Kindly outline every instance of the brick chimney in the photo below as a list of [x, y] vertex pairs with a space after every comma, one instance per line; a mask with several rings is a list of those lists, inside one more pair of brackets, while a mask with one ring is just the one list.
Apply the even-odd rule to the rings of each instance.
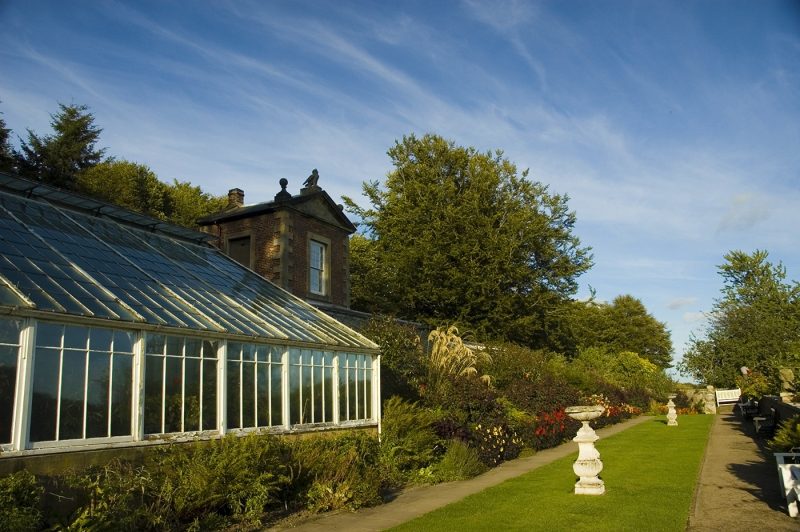
[[228, 208], [238, 208], [243, 207], [244, 203], [244, 191], [238, 188], [234, 188], [229, 190], [228, 195]]

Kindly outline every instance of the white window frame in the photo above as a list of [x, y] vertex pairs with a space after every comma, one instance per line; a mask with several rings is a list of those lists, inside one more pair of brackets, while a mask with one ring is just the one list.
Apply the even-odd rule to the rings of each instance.
[[[283, 370], [286, 348], [272, 344], [233, 341], [228, 340], [226, 350], [226, 380], [229, 373], [228, 363], [236, 363], [239, 374], [239, 405], [238, 410], [239, 414], [238, 427], [232, 428], [227, 415], [227, 397], [229, 381], [225, 383], [226, 403], [226, 424], [228, 431], [234, 432], [239, 431], [258, 431], [269, 429], [283, 428], [285, 424], [284, 411], [285, 396], [284, 391], [285, 372]], [[243, 407], [245, 394], [243, 377], [245, 364], [252, 364], [255, 373], [253, 379], [254, 390], [250, 390], [254, 399], [253, 411], [256, 423], [245, 426]], [[267, 390], [267, 411], [268, 425], [261, 425], [257, 424], [259, 411], [258, 390], [258, 366], [266, 366], [268, 375]], [[281, 368], [281, 380], [280, 384], [281, 398], [281, 423], [273, 423], [273, 387], [272, 376], [274, 368]], [[254, 360], [245, 362], [241, 357], [241, 351], [237, 353], [230, 350], [231, 344], [267, 349], [267, 360], [263, 361]], [[273, 354], [280, 354], [280, 362], [273, 362]]]
[[[330, 255], [331, 243], [330, 239], [321, 236], [310, 232], [308, 239], [307, 251], [308, 263], [308, 291], [310, 295], [321, 297], [330, 297]], [[312, 264], [312, 250], [316, 247], [320, 248], [321, 258], [321, 264]], [[320, 291], [313, 289], [313, 279], [318, 276], [319, 278]]]

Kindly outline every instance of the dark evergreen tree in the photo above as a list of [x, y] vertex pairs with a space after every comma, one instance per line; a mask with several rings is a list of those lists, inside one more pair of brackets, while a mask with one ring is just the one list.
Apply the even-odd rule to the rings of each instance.
[[76, 189], [77, 174], [97, 164], [102, 160], [105, 149], [96, 149], [96, 144], [102, 131], [94, 123], [94, 117], [85, 105], [69, 105], [59, 104], [60, 111], [50, 117], [53, 134], [40, 137], [29, 129], [27, 140], [23, 141], [17, 159], [20, 174], [49, 184], [70, 190]]
[[0, 171], [15, 171], [15, 153], [10, 143], [11, 130], [7, 128], [4, 119], [0, 116]]

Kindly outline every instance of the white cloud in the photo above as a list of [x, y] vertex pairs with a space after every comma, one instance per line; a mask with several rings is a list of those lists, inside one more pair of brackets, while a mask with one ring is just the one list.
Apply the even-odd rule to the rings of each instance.
[[671, 300], [667, 303], [667, 308], [672, 310], [676, 310], [688, 306], [695, 305], [698, 300], [696, 297], [678, 297]]
[[708, 314], [703, 312], [687, 312], [682, 315], [683, 322], [689, 324], [693, 324], [701, 322], [707, 319]]
[[724, 214], [717, 227], [717, 232], [744, 230], [749, 229], [770, 218], [771, 212], [771, 205], [769, 200], [759, 194], [747, 192], [738, 194], [731, 198], [727, 212]]

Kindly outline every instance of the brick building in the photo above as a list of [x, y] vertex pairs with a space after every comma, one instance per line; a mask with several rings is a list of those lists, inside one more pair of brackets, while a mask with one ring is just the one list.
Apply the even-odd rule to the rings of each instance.
[[272, 201], [244, 206], [244, 191], [237, 188], [230, 190], [228, 207], [221, 212], [204, 217], [198, 221], [201, 231], [214, 236], [212, 242], [233, 259], [295, 295], [321, 308], [345, 310], [349, 307], [349, 236], [357, 230], [342, 210], [317, 183], [318, 173], [315, 169], [297, 196], [286, 191], [287, 179], [280, 179], [281, 190]]

